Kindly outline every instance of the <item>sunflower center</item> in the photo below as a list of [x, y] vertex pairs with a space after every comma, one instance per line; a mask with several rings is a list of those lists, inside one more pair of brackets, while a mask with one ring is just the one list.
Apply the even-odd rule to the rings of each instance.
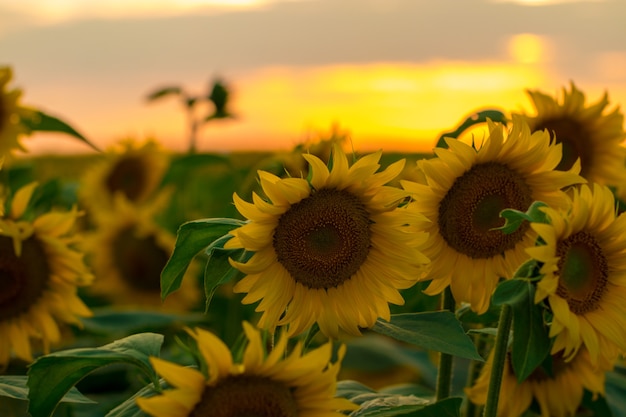
[[544, 120], [540, 125], [535, 127], [535, 130], [542, 130], [547, 129], [550, 134], [552, 139], [556, 139], [556, 143], [562, 143], [562, 158], [555, 170], [567, 171], [571, 168], [579, 157], [581, 161], [581, 175], [585, 176], [590, 165], [593, 153], [588, 151], [591, 144], [591, 139], [584, 126], [576, 121], [566, 117]]
[[500, 211], [509, 208], [525, 211], [532, 202], [531, 190], [521, 176], [504, 165], [496, 162], [488, 162], [473, 166], [470, 170], [457, 179], [439, 205], [439, 216], [438, 221], [440, 233], [448, 245], [457, 251], [473, 258], [489, 258], [513, 248], [523, 237], [529, 225], [525, 223], [515, 232], [508, 234], [492, 229], [504, 225], [504, 219], [499, 216]]
[[147, 175], [145, 164], [143, 160], [137, 156], [125, 156], [116, 163], [107, 177], [105, 181], [107, 187], [111, 194], [118, 192], [122, 192], [130, 201], [137, 201], [141, 196], [146, 187]]
[[572, 312], [579, 315], [596, 309], [606, 289], [608, 281], [608, 265], [602, 249], [592, 234], [583, 231], [575, 234], [560, 242], [557, 248], [559, 280], [559, 285], [557, 289], [557, 295], [566, 300]]
[[169, 258], [169, 253], [157, 244], [154, 234], [143, 237], [137, 237], [134, 228], [129, 228], [120, 232], [112, 243], [113, 255], [114, 263], [123, 280], [136, 290], [152, 292], [160, 292], [160, 276], [161, 272]]
[[50, 275], [50, 269], [45, 252], [40, 242], [32, 236], [22, 242], [22, 253], [20, 257], [16, 256], [13, 246], [13, 239], [6, 236], [0, 236], [0, 322], [23, 314], [39, 299], [47, 287]]
[[290, 207], [279, 219], [278, 224], [274, 232], [273, 244], [278, 260], [296, 281], [310, 288], [326, 288], [337, 287], [354, 275], [366, 259], [370, 248], [370, 218], [365, 205], [354, 195], [346, 191], [331, 189], [322, 189]]
[[255, 376], [232, 376], [221, 381], [214, 387], [206, 387], [199, 402], [189, 415], [189, 417], [298, 417], [298, 407], [292, 392], [287, 386], [271, 379]]

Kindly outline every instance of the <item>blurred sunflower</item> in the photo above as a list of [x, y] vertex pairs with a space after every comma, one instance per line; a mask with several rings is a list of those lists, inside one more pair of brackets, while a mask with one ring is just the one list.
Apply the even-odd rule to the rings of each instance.
[[115, 195], [120, 194], [134, 204], [142, 204], [152, 197], [158, 188], [169, 165], [169, 158], [154, 140], [150, 139], [141, 145], [132, 139], [127, 139], [110, 148], [106, 154], [104, 160], [85, 173], [79, 189], [79, 197], [82, 203], [91, 211], [98, 212], [111, 209]]
[[626, 351], [626, 240], [626, 215], [616, 216], [615, 201], [610, 189], [594, 183], [593, 188], [585, 185], [571, 191], [571, 207], [567, 210], [544, 208], [549, 224], [532, 222], [531, 226], [543, 240], [542, 244], [527, 249], [527, 253], [533, 258], [543, 263], [540, 271], [544, 277], [537, 283], [536, 302], [546, 299], [553, 313], [550, 335], [556, 337], [552, 351], [564, 350], [566, 358], [574, 356], [583, 343], [587, 347], [595, 363], [600, 355], [609, 361], [616, 359], [617, 350]]
[[626, 149], [622, 145], [626, 135], [623, 128], [624, 117], [617, 107], [608, 113], [603, 113], [609, 104], [607, 92], [597, 103], [585, 105], [585, 95], [571, 82], [571, 91], [563, 90], [562, 101], [538, 91], [527, 91], [536, 109], [536, 117], [524, 116], [532, 131], [547, 130], [556, 141], [563, 144], [563, 157], [556, 170], [569, 170], [574, 164], [579, 158], [581, 165], [580, 175], [592, 182], [597, 182], [604, 185], [624, 185], [626, 181]]
[[449, 149], [435, 148], [436, 158], [418, 161], [418, 168], [423, 176], [422, 182], [402, 181], [403, 187], [412, 194], [412, 205], [431, 221], [426, 230], [430, 236], [424, 252], [432, 261], [430, 271], [422, 280], [432, 280], [425, 293], [432, 295], [437, 294], [449, 286], [456, 300], [469, 302], [474, 312], [483, 313], [488, 309], [491, 295], [500, 278], [508, 278], [528, 256], [523, 249], [534, 244], [536, 233], [526, 224], [510, 235], [494, 229], [503, 225], [505, 220], [498, 215], [502, 210], [508, 208], [524, 211], [536, 200], [557, 206], [561, 204], [565, 196], [561, 188], [584, 181], [578, 174], [579, 164], [575, 164], [569, 171], [553, 171], [561, 158], [561, 145], [552, 143], [547, 132], [530, 133], [528, 125], [516, 116], [506, 139], [501, 125], [488, 122], [489, 135], [478, 150], [460, 141], [446, 139]]
[[90, 284], [93, 278], [83, 261], [83, 255], [72, 247], [79, 242], [80, 237], [72, 233], [78, 214], [76, 208], [69, 212], [51, 212], [40, 215], [32, 221], [25, 218], [25, 213], [36, 186], [36, 182], [19, 189], [12, 199], [10, 212], [0, 219], [0, 281], [3, 287], [0, 297], [0, 368], [6, 366], [13, 352], [17, 357], [29, 362], [33, 360], [33, 341], [48, 354], [51, 345], [60, 342], [61, 324], [80, 325], [79, 317], [87, 317], [92, 314], [77, 295], [77, 287]]
[[173, 293], [162, 303], [161, 296], [160, 275], [175, 246], [175, 236], [154, 222], [154, 217], [162, 208], [168, 196], [162, 193], [161, 197], [148, 204], [136, 206], [120, 195], [116, 195], [111, 211], [101, 212], [96, 219], [94, 230], [87, 234], [85, 241], [85, 251], [96, 278], [89, 292], [106, 299], [118, 306], [140, 306], [173, 311], [184, 311], [193, 309], [200, 298], [196, 276], [198, 269], [195, 263], [191, 264], [179, 290]]
[[[551, 373], [539, 367], [525, 380], [519, 384], [507, 356], [504, 369], [499, 398], [497, 417], [519, 417], [529, 408], [534, 400], [539, 405], [541, 417], [574, 417], [582, 402], [584, 389], [595, 395], [604, 395], [605, 388], [605, 374], [611, 367], [599, 368], [592, 365], [588, 352], [584, 349], [580, 349], [570, 362], [564, 360], [562, 352], [557, 352], [551, 356]], [[465, 388], [469, 400], [476, 404], [484, 405], [486, 401], [491, 371], [493, 364], [493, 350], [479, 376], [471, 388]]]
[[233, 238], [226, 243], [225, 248], [244, 248], [255, 253], [247, 263], [230, 262], [233, 266], [248, 275], [235, 285], [234, 292], [247, 293], [242, 301], [247, 304], [262, 300], [255, 310], [264, 312], [258, 326], [273, 330], [278, 326], [288, 325], [289, 335], [298, 334], [317, 322], [322, 332], [329, 337], [338, 337], [340, 330], [358, 336], [360, 328], [371, 327], [379, 317], [390, 320], [389, 303], [404, 304], [398, 289], [408, 288], [416, 282], [428, 260], [419, 250], [427, 238], [422, 231], [427, 220], [420, 214], [398, 205], [407, 195], [403, 190], [385, 185], [402, 171], [404, 161], [398, 161], [379, 173], [381, 152], [368, 155], [358, 160], [350, 168], [346, 155], [337, 145], [332, 153], [332, 171], [317, 157], [309, 154], [303, 155], [311, 168], [310, 182], [301, 178], [281, 178], [259, 170], [260, 184], [270, 203], [253, 193], [253, 203], [245, 202], [235, 194], [234, 201], [239, 212], [251, 221], [232, 232]]
[[340, 410], [353, 410], [359, 407], [346, 399], [335, 397], [337, 375], [346, 347], [340, 347], [337, 362], [331, 363], [332, 350], [330, 342], [303, 355], [302, 344], [298, 343], [290, 354], [286, 353], [288, 339], [285, 334], [266, 357], [259, 331], [244, 321], [244, 329], [248, 342], [241, 363], [235, 363], [227, 346], [213, 334], [202, 329], [188, 330], [189, 334], [195, 339], [204, 364], [200, 369], [207, 369], [207, 375], [193, 368], [185, 367], [153, 357], [151, 362], [155, 370], [174, 388], [163, 391], [161, 395], [137, 399], [138, 406], [152, 417], [249, 416], [306, 417], [340, 417], [345, 415]]
[[24, 107], [20, 106], [19, 101], [23, 91], [16, 89], [9, 90], [7, 86], [13, 77], [13, 73], [11, 67], [0, 67], [0, 157], [9, 156], [12, 150], [17, 149], [26, 151], [19, 141], [20, 136], [28, 133], [27, 128], [20, 122], [20, 118], [30, 115], [32, 111]]

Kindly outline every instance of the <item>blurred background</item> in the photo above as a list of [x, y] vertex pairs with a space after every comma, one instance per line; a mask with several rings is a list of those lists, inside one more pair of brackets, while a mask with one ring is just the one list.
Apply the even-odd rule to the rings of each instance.
[[[154, 137], [170, 149], [183, 152], [187, 146], [187, 122], [180, 101], [172, 97], [149, 102], [146, 96], [160, 87], [176, 85], [193, 94], [203, 94], [216, 78], [224, 81], [231, 89], [232, 119], [217, 120], [198, 133], [198, 150], [210, 152], [286, 149], [335, 128], [348, 132], [354, 147], [362, 151], [381, 149], [388, 151], [417, 152], [431, 151], [439, 133], [456, 125], [469, 111], [486, 107], [517, 111], [532, 109], [524, 89], [539, 89], [552, 96], [572, 81], [595, 103], [607, 90], [612, 106], [626, 104], [626, 1], [476, 0], [99, 0], [0, 0], [0, 64], [14, 66], [15, 84], [25, 90], [22, 102], [59, 115], [101, 148], [124, 137]], [[90, 153], [91, 148], [67, 136], [38, 133], [24, 141], [30, 153]]]

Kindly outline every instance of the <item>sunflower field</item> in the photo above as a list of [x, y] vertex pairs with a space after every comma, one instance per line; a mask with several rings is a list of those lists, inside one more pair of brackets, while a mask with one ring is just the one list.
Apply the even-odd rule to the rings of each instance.
[[[431, 154], [359, 153], [338, 130], [286, 152], [197, 153], [193, 142], [187, 154], [169, 152], [154, 138], [128, 138], [87, 155], [29, 156], [24, 138], [37, 131], [57, 132], [94, 145], [60, 118], [26, 105], [22, 90], [12, 84], [12, 67], [0, 67], [0, 199], [0, 417], [340, 417], [434, 416], [475, 417], [626, 417], [626, 304], [626, 136], [623, 113], [604, 96], [591, 104], [573, 82], [555, 96], [528, 89], [536, 112], [527, 114], [492, 109], [460, 115], [461, 123], [434, 140]], [[216, 84], [210, 96], [216, 111], [206, 119], [228, 117], [226, 87]], [[153, 99], [173, 92], [160, 90]]]

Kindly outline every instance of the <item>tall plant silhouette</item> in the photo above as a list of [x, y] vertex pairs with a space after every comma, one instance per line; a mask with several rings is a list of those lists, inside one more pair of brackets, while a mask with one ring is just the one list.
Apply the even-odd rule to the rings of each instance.
[[[230, 94], [228, 86], [221, 79], [217, 78], [208, 84], [207, 92], [203, 95], [193, 95], [179, 86], [169, 86], [158, 88], [147, 96], [147, 100], [150, 102], [169, 96], [178, 96], [180, 99], [187, 117], [189, 140], [188, 153], [195, 153], [197, 150], [197, 141], [199, 128], [209, 122], [217, 119], [232, 118], [233, 116], [228, 109], [229, 98]], [[198, 106], [202, 104], [209, 104], [209, 111], [206, 115], [198, 114]]]

